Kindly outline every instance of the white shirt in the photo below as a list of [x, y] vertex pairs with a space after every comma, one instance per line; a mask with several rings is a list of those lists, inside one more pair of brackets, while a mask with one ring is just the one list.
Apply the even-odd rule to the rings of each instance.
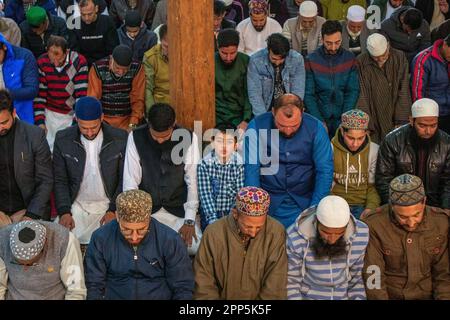
[[81, 134], [81, 140], [86, 152], [86, 159], [83, 177], [77, 197], [75, 201], [80, 203], [86, 211], [90, 211], [88, 207], [97, 207], [98, 202], [105, 202], [109, 203], [109, 200], [106, 194], [100, 170], [100, 160], [99, 156], [103, 140], [103, 133], [101, 129], [94, 140], [88, 140]]
[[389, 19], [393, 12], [397, 9], [401, 7], [401, 6], [397, 8], [393, 8], [390, 3], [391, 2], [387, 1], [386, 13], [385, 20]]
[[[200, 159], [198, 138], [195, 132], [192, 136], [192, 142], [187, 149], [183, 162], [185, 163], [184, 170], [185, 171], [184, 178], [188, 191], [186, 203], [184, 205], [185, 215], [185, 219], [195, 220], [199, 203], [198, 199], [197, 176], [197, 165]], [[140, 162], [140, 158], [134, 142], [133, 134], [132, 131], [129, 135], [126, 149], [126, 153], [124, 166], [123, 185], [123, 191], [138, 189], [142, 179], [142, 168]]]
[[240, 41], [238, 49], [239, 51], [250, 55], [258, 51], [267, 47], [266, 39], [273, 33], [282, 33], [282, 28], [280, 24], [275, 20], [269, 17], [268, 16], [266, 24], [264, 28], [261, 32], [256, 31], [252, 24], [251, 20], [252, 19], [248, 18], [240, 22], [236, 28], [239, 33], [240, 37]]

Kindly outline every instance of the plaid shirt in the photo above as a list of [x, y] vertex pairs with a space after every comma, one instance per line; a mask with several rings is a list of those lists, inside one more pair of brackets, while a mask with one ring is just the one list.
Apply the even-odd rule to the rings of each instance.
[[204, 157], [197, 170], [198, 176], [198, 189], [202, 219], [208, 225], [219, 219], [224, 215], [228, 214], [235, 205], [235, 197], [239, 189], [243, 187], [244, 181], [244, 168], [242, 159], [235, 151], [232, 155], [227, 164], [221, 164], [213, 151]]

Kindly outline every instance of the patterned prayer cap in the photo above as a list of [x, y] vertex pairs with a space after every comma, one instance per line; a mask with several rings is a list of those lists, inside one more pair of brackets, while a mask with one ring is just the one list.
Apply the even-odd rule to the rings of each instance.
[[242, 187], [238, 192], [236, 198], [236, 208], [239, 212], [249, 216], [261, 216], [267, 214], [269, 209], [270, 201], [270, 197], [268, 193], [264, 190], [260, 188], [254, 187]]
[[341, 126], [346, 129], [361, 130], [366, 130], [368, 129], [369, 119], [369, 115], [363, 111], [358, 109], [353, 109], [346, 112], [341, 115]]
[[147, 192], [140, 190], [130, 190], [120, 193], [116, 200], [116, 209], [119, 219], [132, 223], [139, 223], [147, 221], [150, 217], [152, 209], [152, 200], [151, 196]]
[[268, 11], [268, 5], [267, 0], [250, 0], [250, 2], [248, 4], [250, 13], [256, 14], [267, 13]]
[[390, 205], [410, 206], [418, 203], [423, 200], [425, 196], [425, 192], [422, 180], [418, 177], [413, 175], [407, 174], [403, 174], [393, 179], [390, 184]]
[[42, 250], [45, 244], [46, 240], [46, 235], [47, 231], [45, 227], [41, 224], [35, 221], [23, 221], [16, 224], [12, 229], [10, 236], [10, 247], [12, 254], [15, 258], [19, 260], [28, 261], [34, 259]]

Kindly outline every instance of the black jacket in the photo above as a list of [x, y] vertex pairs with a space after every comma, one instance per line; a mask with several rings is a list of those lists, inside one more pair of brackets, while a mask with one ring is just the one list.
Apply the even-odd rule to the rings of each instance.
[[83, 55], [88, 61], [89, 68], [95, 60], [96, 61], [110, 55], [115, 47], [120, 43], [115, 25], [111, 17], [98, 13], [96, 21], [88, 25], [86, 24], [77, 17], [82, 28], [74, 28], [69, 31], [69, 45], [71, 49]]
[[[59, 215], [66, 213], [70, 213], [72, 204], [77, 197], [83, 177], [86, 158], [86, 153], [81, 140], [81, 134], [77, 125], [59, 131], [56, 135], [53, 154], [53, 164], [55, 179], [55, 198], [57, 211]], [[124, 160], [127, 138], [127, 132], [123, 130], [114, 128], [104, 123], [102, 124], [103, 136], [103, 141], [100, 153], [100, 169], [106, 194], [110, 201], [109, 211], [115, 211], [115, 201], [118, 194], [122, 191], [123, 171]]]
[[[417, 0], [415, 4], [415, 8], [421, 11], [422, 11], [424, 19], [430, 24], [433, 16], [434, 8], [434, 0]], [[450, 9], [445, 15], [444, 13], [445, 19], [449, 19], [450, 17]], [[446, 2], [450, 4], [450, 0], [446, 0], [448, 1]]]
[[[383, 205], [389, 201], [389, 185], [392, 179], [399, 175], [406, 173], [416, 175], [416, 166], [417, 156], [411, 138], [411, 130], [415, 130], [408, 123], [388, 134], [380, 146], [377, 161], [375, 184]], [[444, 208], [450, 208], [450, 136], [441, 130], [439, 130], [435, 146], [431, 151], [427, 163], [428, 171], [426, 175], [427, 179], [424, 183], [428, 205]]]
[[48, 28], [44, 34], [44, 40], [32, 30], [29, 24], [26, 20], [20, 24], [21, 36], [21, 46], [30, 50], [37, 59], [41, 54], [46, 53], [46, 48], [47, 42], [50, 36], [53, 35], [64, 37], [68, 41], [68, 31], [66, 27], [66, 22], [62, 18], [51, 15], [47, 13], [49, 24]]
[[23, 199], [27, 209], [26, 215], [31, 218], [48, 220], [50, 217], [50, 209], [49, 202], [53, 184], [52, 162], [51, 155], [44, 130], [36, 126], [28, 124], [16, 119], [14, 146], [14, 169], [16, 182], [22, 194]]

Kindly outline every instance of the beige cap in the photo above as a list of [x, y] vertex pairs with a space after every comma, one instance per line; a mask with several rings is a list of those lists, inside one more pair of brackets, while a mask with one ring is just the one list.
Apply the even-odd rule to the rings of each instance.
[[311, 1], [304, 1], [304, 2], [300, 4], [299, 11], [300, 16], [304, 17], [309, 18], [317, 16], [318, 12], [318, 8], [315, 2]]
[[386, 37], [379, 33], [374, 33], [367, 38], [367, 49], [370, 55], [374, 57], [383, 56], [386, 52], [388, 47], [388, 43]]

